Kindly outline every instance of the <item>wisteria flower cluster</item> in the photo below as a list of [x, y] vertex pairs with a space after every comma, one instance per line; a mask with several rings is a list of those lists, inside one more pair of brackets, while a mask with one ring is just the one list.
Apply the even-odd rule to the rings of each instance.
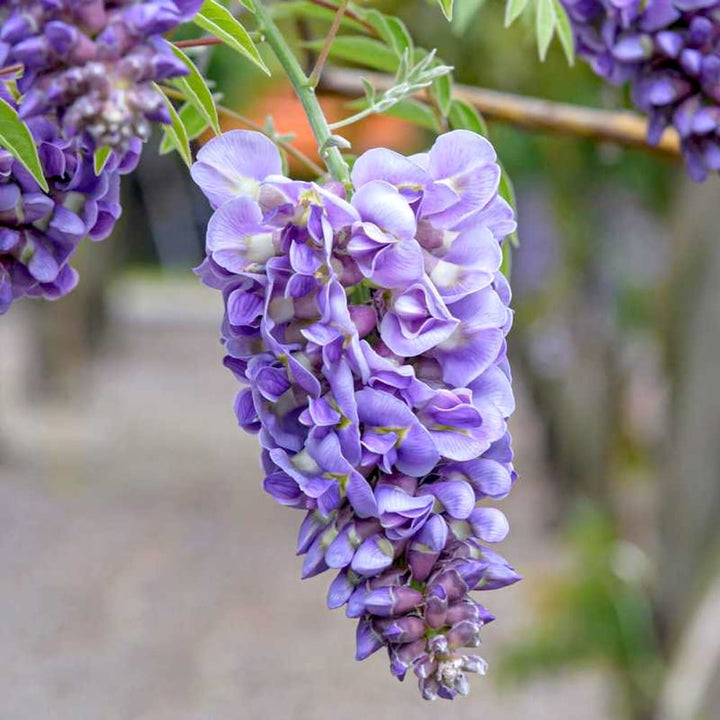
[[24, 119], [56, 113], [66, 138], [79, 137], [92, 149], [103, 145], [123, 153], [136, 139], [147, 140], [153, 122], [168, 123], [170, 119], [163, 97], [152, 87], [151, 82], [188, 74], [188, 68], [174, 54], [161, 35], [194, 16], [202, 0], [0, 0], [0, 68], [20, 64], [25, 68], [17, 86], [24, 96], [19, 112]]
[[[77, 284], [77, 273], [68, 262], [82, 239], [102, 240], [110, 233], [121, 211], [119, 200], [119, 176], [132, 170], [137, 162], [139, 146], [130, 146], [121, 159], [112, 152], [101, 173], [96, 174], [91, 150], [76, 139], [70, 140], [62, 138], [56, 123], [46, 117], [34, 117], [27, 122], [36, 143], [44, 174], [50, 190], [45, 193], [24, 166], [5, 149], [0, 148], [0, 315], [6, 313], [13, 301], [24, 296], [54, 299], [69, 293]], [[12, 96], [0, 82], [0, 98], [12, 104]]]
[[680, 135], [683, 152], [691, 178], [702, 182], [710, 171], [720, 171], [720, 1], [713, 0], [563, 0], [574, 29], [578, 53], [588, 59], [595, 72], [616, 84], [628, 82], [632, 83], [632, 98], [637, 107], [649, 116], [648, 141], [657, 144], [666, 126], [673, 125]]
[[485, 138], [464, 130], [441, 135], [428, 154], [405, 157], [385, 148], [368, 151], [355, 162], [350, 200], [341, 185], [293, 181], [283, 175], [276, 147], [259, 132], [232, 131], [202, 147], [191, 173], [215, 209], [207, 230], [207, 258], [198, 271], [205, 284], [222, 291], [226, 307], [222, 331], [227, 366], [245, 386], [237, 395], [235, 409], [240, 426], [260, 436], [266, 491], [281, 504], [305, 511], [297, 542], [305, 579], [332, 568], [335, 573], [326, 603], [357, 619], [357, 660], [386, 647], [393, 674], [401, 680], [412, 669], [425, 699], [449, 698], [468, 693], [466, 673], [486, 670], [482, 658], [463, 649], [478, 646], [481, 627], [494, 618], [469, 592], [503, 587], [520, 579], [511, 566], [485, 544], [503, 540], [509, 529], [504, 514], [481, 501], [505, 497], [515, 478], [506, 420], [515, 408], [504, 339], [511, 325], [510, 290], [501, 268], [501, 239], [515, 228], [512, 209], [497, 194], [500, 173], [493, 148]]

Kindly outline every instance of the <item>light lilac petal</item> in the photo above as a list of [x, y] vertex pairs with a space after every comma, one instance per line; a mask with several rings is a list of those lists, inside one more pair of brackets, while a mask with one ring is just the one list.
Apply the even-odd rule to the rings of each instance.
[[489, 447], [490, 442], [484, 442], [473, 434], [466, 432], [455, 430], [452, 428], [445, 430], [439, 430], [428, 428], [434, 443], [441, 456], [448, 459], [458, 461], [466, 461], [477, 457]]
[[497, 156], [491, 144], [483, 137], [473, 132], [465, 130], [456, 130], [440, 135], [436, 140], [429, 153], [429, 171], [433, 178], [437, 180], [454, 177], [470, 170], [476, 166], [494, 163]]
[[415, 216], [408, 203], [393, 185], [380, 181], [374, 181], [359, 188], [352, 198], [352, 204], [359, 213], [363, 222], [370, 222], [377, 226], [380, 230], [399, 239], [413, 239], [416, 229], [416, 223]]
[[505, 539], [509, 531], [509, 524], [505, 515], [499, 509], [488, 507], [483, 507], [474, 509], [468, 519], [474, 534], [481, 540], [485, 542], [499, 542]]
[[449, 479], [464, 479], [472, 485], [478, 497], [486, 496], [498, 499], [505, 497], [509, 492], [512, 486], [512, 478], [510, 473], [501, 463], [491, 459], [481, 458], [467, 462], [454, 464], [445, 468], [443, 476]]
[[355, 548], [352, 544], [349, 537], [349, 527], [345, 527], [330, 544], [325, 553], [325, 561], [330, 568], [335, 568], [339, 569], [344, 568], [349, 565], [355, 552]]
[[394, 549], [391, 543], [386, 539], [379, 535], [374, 535], [365, 540], [357, 550], [353, 558], [351, 566], [356, 573], [362, 576], [374, 576], [392, 564], [394, 556]]
[[421, 491], [431, 494], [441, 503], [447, 513], [452, 517], [456, 519], [465, 519], [469, 517], [475, 506], [475, 494], [470, 484], [462, 480], [434, 483], [422, 486]]
[[385, 644], [381, 636], [373, 630], [370, 621], [365, 618], [361, 618], [358, 623], [356, 634], [356, 660], [360, 661], [365, 659], [381, 648]]
[[329, 587], [327, 595], [327, 608], [332, 609], [339, 608], [347, 602], [355, 587], [349, 580], [346, 573], [342, 572], [338, 574]]
[[352, 471], [346, 485], [346, 493], [349, 501], [356, 513], [360, 518], [375, 517], [378, 513], [376, 501], [371, 487], [367, 480], [357, 471]]
[[392, 150], [381, 148], [374, 148], [367, 151], [358, 158], [353, 166], [352, 179], [354, 187], [360, 188], [370, 182], [377, 180], [383, 180], [400, 189], [404, 189], [416, 192], [421, 191], [427, 180], [427, 173], [425, 169], [411, 158], [406, 157]]
[[218, 207], [228, 200], [241, 196], [257, 198], [261, 181], [268, 177], [282, 173], [282, 162], [277, 148], [269, 139], [259, 132], [234, 130], [212, 139], [201, 148], [197, 155], [197, 161], [192, 165], [191, 173], [194, 180], [201, 188], [213, 206]]

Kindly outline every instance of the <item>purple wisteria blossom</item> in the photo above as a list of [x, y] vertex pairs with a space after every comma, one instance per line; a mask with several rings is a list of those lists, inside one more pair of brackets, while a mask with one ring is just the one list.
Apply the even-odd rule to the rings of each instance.
[[[14, 300], [24, 296], [56, 299], [68, 293], [76, 286], [78, 275], [69, 262], [80, 241], [87, 237], [93, 240], [102, 240], [110, 233], [121, 212], [119, 201], [119, 176], [133, 169], [137, 161], [139, 148], [137, 144], [131, 145], [121, 160], [112, 152], [100, 174], [95, 174], [92, 151], [77, 139], [63, 139], [56, 124], [48, 118], [35, 117], [28, 120], [28, 126], [35, 140], [49, 192], [44, 192], [23, 165], [6, 150], [0, 147], [0, 316], [6, 312]], [[0, 83], [0, 98], [12, 104], [12, 97]]]
[[24, 69], [17, 86], [23, 97], [19, 111], [23, 120], [55, 113], [66, 137], [79, 137], [91, 149], [104, 145], [120, 152], [128, 150], [136, 138], [147, 140], [153, 122], [169, 123], [170, 118], [162, 96], [152, 87], [151, 82], [188, 74], [185, 64], [175, 56], [162, 35], [193, 16], [201, 4], [200, 0], [0, 0], [0, 68], [21, 63]]
[[298, 533], [297, 553], [303, 556], [303, 578], [334, 570], [326, 603], [357, 619], [357, 659], [386, 648], [394, 675], [402, 680], [411, 670], [425, 699], [468, 694], [467, 673], [485, 673], [485, 661], [464, 649], [478, 646], [480, 629], [494, 617], [470, 596], [471, 591], [497, 589], [519, 580], [518, 574], [486, 544], [502, 541], [509, 529], [505, 515], [485, 502], [506, 496], [515, 478], [507, 419], [515, 408], [504, 340], [512, 322], [509, 286], [500, 272], [502, 238], [515, 228], [512, 210], [497, 194], [500, 171], [488, 141], [466, 130], [444, 134], [427, 154], [408, 158], [381, 148], [358, 157], [352, 175], [352, 198], [339, 186], [293, 181], [283, 176], [277, 148], [260, 133], [232, 131], [203, 146], [191, 173], [216, 209], [207, 230], [207, 258], [197, 271], [206, 284], [221, 291], [226, 305], [222, 329], [226, 365], [243, 385], [234, 403], [239, 425], [260, 437], [265, 490], [280, 503], [306, 512]]
[[720, 170], [720, 1], [713, 0], [562, 0], [573, 26], [578, 53], [589, 61], [595, 72], [615, 84], [630, 82], [634, 104], [649, 116], [648, 141], [655, 145], [666, 126], [674, 126], [680, 135], [683, 154], [691, 177], [698, 181], [704, 180], [708, 173]]

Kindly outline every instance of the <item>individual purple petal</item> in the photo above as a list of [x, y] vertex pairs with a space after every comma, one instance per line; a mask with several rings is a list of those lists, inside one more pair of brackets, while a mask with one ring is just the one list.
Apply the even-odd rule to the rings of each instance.
[[389, 642], [402, 644], [416, 641], [425, 635], [426, 631], [426, 626], [424, 621], [420, 617], [412, 616], [407, 616], [399, 618], [375, 621], [374, 624], [376, 630], [380, 631], [385, 639]]
[[201, 188], [212, 205], [217, 208], [225, 202], [234, 198], [243, 197], [257, 199], [261, 182], [270, 176], [279, 175], [282, 171], [282, 162], [277, 148], [269, 139], [259, 132], [243, 131], [230, 131], [211, 140], [201, 148], [191, 170], [192, 177]]
[[365, 595], [363, 600], [366, 611], [378, 617], [390, 617], [404, 614], [420, 606], [424, 601], [423, 594], [417, 590], [409, 587], [394, 587], [390, 586], [372, 590]]
[[491, 199], [497, 190], [500, 178], [500, 169], [495, 163], [496, 156], [491, 144], [484, 138], [474, 133], [463, 130], [456, 130], [439, 136], [429, 154], [429, 173], [434, 182], [428, 186], [423, 200], [422, 215], [447, 225], [458, 222], [484, 207]]
[[327, 595], [327, 607], [330, 609], [335, 609], [345, 604], [356, 587], [350, 580], [346, 572], [340, 572], [333, 581], [329, 587]]
[[384, 433], [395, 432], [399, 438], [394, 444], [397, 454], [394, 465], [401, 472], [416, 477], [420, 477], [428, 473], [439, 459], [439, 455], [428, 432], [420, 423], [407, 405], [390, 394], [367, 388], [356, 394], [359, 420], [367, 429], [374, 428]]
[[512, 478], [510, 473], [503, 464], [494, 460], [485, 458], [478, 459], [461, 463], [454, 463], [444, 466], [441, 470], [441, 475], [447, 479], [462, 479], [468, 482], [473, 488], [478, 497], [486, 496], [496, 499], [504, 498], [509, 492], [512, 486]]
[[257, 203], [247, 197], [237, 197], [227, 202], [213, 214], [208, 225], [207, 236], [207, 250], [218, 265], [233, 273], [238, 273], [254, 270], [275, 255], [272, 229], [263, 224], [261, 211]]
[[401, 292], [393, 293], [390, 302], [390, 307], [382, 319], [380, 326], [380, 334], [383, 341], [393, 352], [400, 356], [407, 357], [417, 356], [446, 341], [458, 326], [458, 321], [450, 312], [432, 284], [425, 279], [411, 285]]
[[355, 162], [352, 172], [352, 181], [355, 188], [360, 189], [365, 185], [374, 181], [383, 181], [393, 186], [403, 194], [410, 198], [417, 198], [423, 190], [428, 179], [426, 170], [412, 159], [404, 156], [392, 150], [381, 148], [373, 148], [362, 154]]
[[385, 645], [383, 639], [373, 628], [370, 621], [366, 618], [361, 618], [358, 624], [356, 634], [356, 660], [360, 661], [365, 659]]
[[484, 542], [499, 542], [505, 539], [509, 531], [509, 524], [504, 514], [499, 509], [488, 507], [475, 508], [467, 519], [470, 524], [474, 535]]
[[328, 527], [331, 519], [316, 510], [311, 510], [306, 516], [298, 531], [297, 548], [296, 552], [299, 555], [306, 553], [312, 543], [318, 535]]
[[362, 576], [374, 576], [392, 564], [395, 552], [395, 549], [389, 540], [378, 534], [376, 534], [365, 540], [357, 550], [353, 558], [351, 566], [353, 571]]
[[388, 484], [378, 485], [375, 491], [379, 517], [389, 539], [394, 540], [402, 539], [413, 535], [422, 527], [429, 516], [433, 505], [431, 498], [419, 496], [414, 496], [399, 487]]
[[475, 494], [470, 484], [462, 480], [456, 480], [454, 481], [440, 482], [424, 485], [420, 488], [420, 492], [426, 493], [435, 497], [450, 517], [458, 519], [467, 519], [471, 514], [475, 505]]
[[448, 528], [443, 518], [438, 515], [434, 515], [428, 520], [420, 531], [412, 540], [408, 547], [407, 556], [409, 565], [413, 575], [418, 581], [425, 581], [430, 575], [441, 552], [445, 547], [448, 536]]
[[380, 181], [373, 181], [361, 187], [352, 198], [353, 205], [360, 215], [361, 221], [353, 226], [352, 234], [347, 246], [348, 254], [355, 260], [363, 275], [379, 286], [390, 288], [401, 287], [421, 278], [423, 274], [423, 261], [421, 248], [414, 239], [416, 228], [415, 216], [406, 199], [390, 184]]

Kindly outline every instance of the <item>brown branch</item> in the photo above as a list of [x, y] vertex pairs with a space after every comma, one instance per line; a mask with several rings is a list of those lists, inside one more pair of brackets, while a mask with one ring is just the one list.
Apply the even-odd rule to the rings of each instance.
[[16, 63], [18, 64], [10, 65], [0, 69], [0, 75], [12, 74], [17, 73], [23, 71], [24, 67], [23, 63]]
[[222, 42], [219, 38], [213, 37], [204, 37], [193, 39], [171, 41], [177, 48], [189, 48], [205, 46], [212, 46], [220, 44]]
[[[600, 141], [614, 142], [626, 146], [637, 147], [668, 156], [678, 157], [681, 153], [679, 137], [673, 129], [667, 129], [656, 146], [649, 145], [646, 140], [647, 122], [643, 116], [629, 111], [608, 111], [589, 108], [462, 85], [454, 85], [453, 97], [474, 106], [486, 119], [509, 123], [525, 129], [533, 129], [570, 135]], [[377, 90], [384, 91], [393, 85], [392, 76], [376, 73], [332, 68], [324, 73], [321, 85], [322, 89], [353, 97], [365, 95], [361, 77], [368, 79]], [[417, 97], [421, 100], [425, 99], [422, 92]]]
[[[345, 11], [345, 15], [360, 25], [371, 35], [377, 35], [377, 32], [375, 28], [372, 24], [365, 20], [357, 13], [349, 8]], [[313, 5], [334, 11], [338, 11], [338, 5], [328, 0], [309, 0]]]

